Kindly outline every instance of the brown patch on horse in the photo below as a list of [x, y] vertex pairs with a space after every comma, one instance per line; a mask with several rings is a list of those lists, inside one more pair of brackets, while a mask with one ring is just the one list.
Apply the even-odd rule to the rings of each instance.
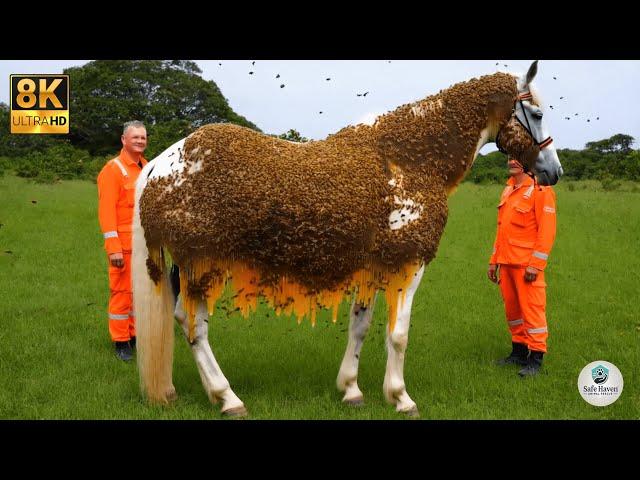
[[500, 144], [506, 151], [510, 152], [510, 157], [516, 158], [521, 163], [530, 167], [535, 162], [540, 150], [536, 143], [534, 142], [532, 137], [514, 117], [503, 128], [500, 135]]

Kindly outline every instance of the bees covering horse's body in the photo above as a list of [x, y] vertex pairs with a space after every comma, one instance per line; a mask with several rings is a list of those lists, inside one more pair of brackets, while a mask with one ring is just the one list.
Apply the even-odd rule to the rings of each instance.
[[[192, 348], [205, 389], [212, 402], [222, 401], [222, 413], [243, 415], [247, 411], [221, 371], [208, 342], [207, 321], [226, 284], [231, 284], [236, 306], [245, 316], [256, 307], [259, 296], [269, 302], [277, 311], [308, 318], [314, 324], [317, 308], [332, 307], [335, 322], [338, 305], [346, 294], [352, 296], [348, 344], [337, 379], [338, 388], [345, 392], [343, 402], [361, 404], [364, 397], [357, 384], [359, 353], [371, 320], [377, 292], [383, 291], [390, 310], [386, 341], [388, 358], [383, 387], [386, 399], [400, 411], [416, 416], [418, 409], [406, 391], [403, 372], [412, 301], [426, 266], [434, 257], [447, 220], [447, 197], [463, 178], [483, 145], [499, 136], [499, 148], [534, 170], [542, 184], [555, 184], [562, 172], [556, 153], [543, 128], [537, 98], [529, 87], [538, 67], [535, 62], [523, 78], [501, 73], [470, 80], [379, 117], [373, 125], [350, 126], [323, 140], [298, 145], [231, 124], [206, 125], [172, 147], [144, 167], [137, 185], [133, 231], [133, 285], [138, 337], [138, 361], [143, 391], [151, 401], [167, 402], [176, 394], [172, 383], [173, 317], [178, 319]], [[180, 269], [181, 293], [174, 312], [163, 252], [167, 251]]]

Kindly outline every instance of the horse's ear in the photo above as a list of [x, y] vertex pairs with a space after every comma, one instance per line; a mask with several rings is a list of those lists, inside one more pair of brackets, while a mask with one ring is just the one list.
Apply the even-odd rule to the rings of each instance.
[[526, 78], [525, 85], [529, 85], [532, 80], [533, 82], [533, 80], [537, 73], [537, 69], [538, 59], [531, 64], [531, 65], [526, 75]]

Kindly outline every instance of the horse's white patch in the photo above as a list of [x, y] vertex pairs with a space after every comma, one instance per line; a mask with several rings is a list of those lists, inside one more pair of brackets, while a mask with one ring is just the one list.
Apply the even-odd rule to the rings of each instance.
[[153, 170], [149, 176], [149, 179], [159, 178], [169, 176], [175, 172], [179, 173], [183, 171], [185, 164], [183, 151], [186, 138], [175, 143], [152, 160], [154, 164]]
[[443, 105], [442, 99], [439, 99], [435, 101], [429, 101], [421, 103], [414, 105], [411, 109], [412, 114], [417, 117], [424, 117], [430, 113], [434, 113], [442, 109]]
[[417, 204], [411, 199], [402, 199], [396, 195], [394, 195], [394, 204], [402, 207], [393, 211], [389, 216], [389, 226], [391, 230], [396, 230], [405, 226], [411, 222], [420, 218], [423, 209], [422, 205]]
[[483, 147], [483, 146], [487, 144], [490, 138], [493, 134], [493, 136], [497, 135], [497, 132], [493, 133], [491, 127], [487, 126], [486, 128], [481, 131], [479, 139], [472, 159], [471, 160], [471, 165], [468, 167], [471, 168], [479, 152]]
[[296, 145], [298, 146], [302, 146], [310, 142], [299, 142], [283, 139], [277, 139], [286, 142], [290, 144]]
[[195, 161], [192, 164], [189, 169], [187, 173], [192, 174], [202, 169], [203, 163], [202, 158], [200, 158]]
[[411, 110], [412, 114], [417, 117], [417, 116], [424, 117], [424, 111], [421, 107], [417, 106], [415, 106], [411, 108]]
[[414, 296], [424, 273], [425, 266], [424, 263], [415, 274], [407, 290], [403, 303], [402, 298], [403, 292], [398, 292], [398, 309], [396, 313], [396, 319], [394, 330], [387, 333], [386, 339], [388, 358], [383, 385], [383, 389], [386, 400], [395, 405], [397, 411], [406, 412], [417, 412], [416, 404], [407, 393], [403, 371], [409, 331], [412, 305]]
[[[175, 143], [164, 151], [153, 160], [154, 166], [149, 178], [150, 179], [166, 177], [176, 173], [178, 174], [173, 186], [179, 186], [186, 180], [185, 175], [192, 174], [202, 169], [203, 165], [203, 159], [199, 158], [192, 163], [189, 168], [185, 173], [184, 145], [186, 138]], [[192, 156], [198, 153], [200, 147], [196, 147], [189, 153]], [[170, 190], [173, 188], [170, 184], [166, 189]], [[211, 154], [210, 149], [204, 155]]]
[[[175, 181], [174, 184], [175, 187], [179, 187], [186, 179], [187, 178], [183, 175], [179, 175]], [[167, 193], [168, 192], [173, 190], [173, 187], [170, 185], [169, 184], [166, 188]]]

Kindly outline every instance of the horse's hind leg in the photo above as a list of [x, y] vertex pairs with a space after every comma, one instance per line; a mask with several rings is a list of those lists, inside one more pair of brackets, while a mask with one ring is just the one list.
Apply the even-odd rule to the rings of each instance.
[[339, 372], [337, 379], [337, 386], [339, 390], [345, 392], [342, 402], [354, 405], [359, 405], [363, 404], [363, 395], [357, 384], [357, 380], [360, 352], [366, 335], [370, 325], [373, 314], [377, 292], [368, 305], [356, 303], [355, 297], [350, 310], [349, 338], [346, 350]]
[[[194, 341], [190, 346], [204, 387], [211, 402], [215, 405], [219, 399], [222, 403], [221, 412], [226, 415], [233, 416], [245, 416], [247, 412], [242, 401], [233, 392], [228, 381], [222, 372], [212, 352], [208, 339], [208, 321], [209, 317], [205, 301], [200, 301], [197, 306], [195, 318], [196, 322], [196, 331]], [[175, 315], [181, 326], [188, 339], [188, 321], [182, 305], [182, 296], [179, 296], [175, 311]]]
[[403, 371], [404, 367], [404, 357], [408, 342], [408, 337], [412, 304], [413, 298], [424, 272], [424, 264], [416, 273], [407, 290], [404, 302], [398, 310], [395, 325], [391, 333], [387, 327], [387, 337], [386, 341], [388, 357], [383, 387], [386, 400], [396, 406], [396, 410], [412, 416], [420, 416], [415, 402], [410, 397], [406, 390]]

